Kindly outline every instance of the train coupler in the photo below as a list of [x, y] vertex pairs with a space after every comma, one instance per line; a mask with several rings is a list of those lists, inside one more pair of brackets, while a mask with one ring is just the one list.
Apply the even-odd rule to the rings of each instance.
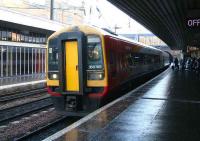
[[68, 111], [77, 111], [82, 109], [82, 107], [81, 102], [82, 104], [80, 97], [76, 96], [67, 96], [66, 99], [65, 109]]

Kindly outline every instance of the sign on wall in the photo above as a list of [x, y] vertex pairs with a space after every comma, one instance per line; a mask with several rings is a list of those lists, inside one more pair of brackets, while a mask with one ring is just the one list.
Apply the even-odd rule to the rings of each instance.
[[187, 19], [187, 26], [193, 28], [195, 28], [200, 27], [200, 18], [189, 18], [191, 19]]

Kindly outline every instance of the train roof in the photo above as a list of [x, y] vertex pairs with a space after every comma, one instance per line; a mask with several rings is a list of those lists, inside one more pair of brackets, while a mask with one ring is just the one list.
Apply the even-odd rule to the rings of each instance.
[[139, 42], [136, 41], [125, 37], [120, 35], [118, 35], [113, 32], [109, 30], [104, 28], [101, 28], [99, 29], [104, 31], [102, 33], [105, 35], [109, 35], [122, 40], [130, 42], [136, 45], [141, 46], [148, 49], [160, 52], [161, 52], [165, 53], [163, 51], [154, 47], [147, 45], [143, 43]]
[[154, 52], [161, 53], [161, 52], [164, 53], [163, 51], [154, 47], [150, 46], [147, 45], [133, 40], [125, 37], [123, 36], [118, 35], [109, 30], [104, 28], [100, 28], [96, 26], [84, 24], [80, 25], [69, 26], [64, 28], [59, 31], [54, 33], [50, 38], [52, 38], [58, 35], [63, 32], [74, 31], [79, 30], [85, 32], [87, 34], [91, 33], [95, 33], [103, 35], [107, 35], [117, 38], [121, 40], [126, 41], [139, 46], [143, 46], [142, 47], [147, 49], [147, 51], [149, 50], [153, 50]]
[[33, 16], [19, 12], [12, 10], [11, 10], [7, 8], [2, 8], [1, 6], [0, 11], [0, 22], [6, 22], [14, 24], [12, 25], [17, 24], [27, 26], [34, 28], [38, 28], [40, 29], [52, 31], [56, 31], [64, 27], [64, 24], [50, 20]]

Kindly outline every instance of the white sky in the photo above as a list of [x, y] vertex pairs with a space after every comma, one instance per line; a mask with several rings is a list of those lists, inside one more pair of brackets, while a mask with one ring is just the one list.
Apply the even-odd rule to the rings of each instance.
[[[85, 22], [88, 23], [98, 26], [103, 27], [107, 27], [113, 30], [114, 32], [114, 27], [116, 26], [121, 28], [116, 30], [118, 34], [127, 33], [137, 34], [140, 33], [151, 33], [150, 31], [145, 28], [137, 22], [121, 11], [106, 0], [85, 0], [86, 12]], [[78, 7], [82, 5], [82, 1], [84, 0], [60, 0], [62, 1], [71, 4], [69, 5], [77, 6]], [[29, 0], [29, 2], [34, 3], [40, 4], [41, 5], [45, 5], [45, 1], [47, 0]], [[98, 11], [96, 9], [97, 6], [100, 10], [102, 15], [103, 16], [99, 17], [100, 15]], [[90, 14], [90, 7], [92, 7], [92, 14]], [[130, 29], [129, 26], [129, 20], [130, 22]], [[15, 0], [18, 1], [22, 1], [20, 0]]]
[[[103, 27], [108, 27], [112, 28], [115, 27], [116, 24], [117, 26], [122, 28], [117, 30], [118, 35], [120, 33], [130, 33], [134, 34], [141, 33], [151, 33], [150, 31], [145, 28], [137, 22], [121, 11], [106, 0], [85, 0], [87, 9], [86, 14], [88, 15], [85, 20], [91, 24], [92, 24]], [[96, 9], [96, 5], [99, 8], [102, 14], [103, 15], [99, 18], [100, 15]], [[89, 7], [93, 6], [92, 10], [92, 14], [90, 14]], [[129, 26], [129, 19], [130, 21], [130, 29]]]

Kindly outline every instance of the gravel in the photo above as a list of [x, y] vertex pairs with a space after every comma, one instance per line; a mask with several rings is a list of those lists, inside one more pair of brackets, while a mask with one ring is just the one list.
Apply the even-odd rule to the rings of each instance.
[[17, 106], [23, 104], [28, 103], [34, 101], [38, 101], [36, 100], [42, 99], [50, 96], [46, 93], [42, 93], [44, 94], [38, 94], [31, 96], [25, 97], [18, 99], [6, 102], [1, 102], [0, 105], [0, 110], [1, 110]]
[[1, 141], [11, 140], [15, 140], [16, 138], [29, 133], [33, 131], [38, 129], [38, 128], [54, 121], [62, 116], [53, 109], [55, 108], [51, 108], [45, 111], [40, 112], [36, 114], [30, 115], [29, 117], [25, 117], [17, 121], [12, 122], [8, 124], [5, 126], [0, 127], [0, 137]]

